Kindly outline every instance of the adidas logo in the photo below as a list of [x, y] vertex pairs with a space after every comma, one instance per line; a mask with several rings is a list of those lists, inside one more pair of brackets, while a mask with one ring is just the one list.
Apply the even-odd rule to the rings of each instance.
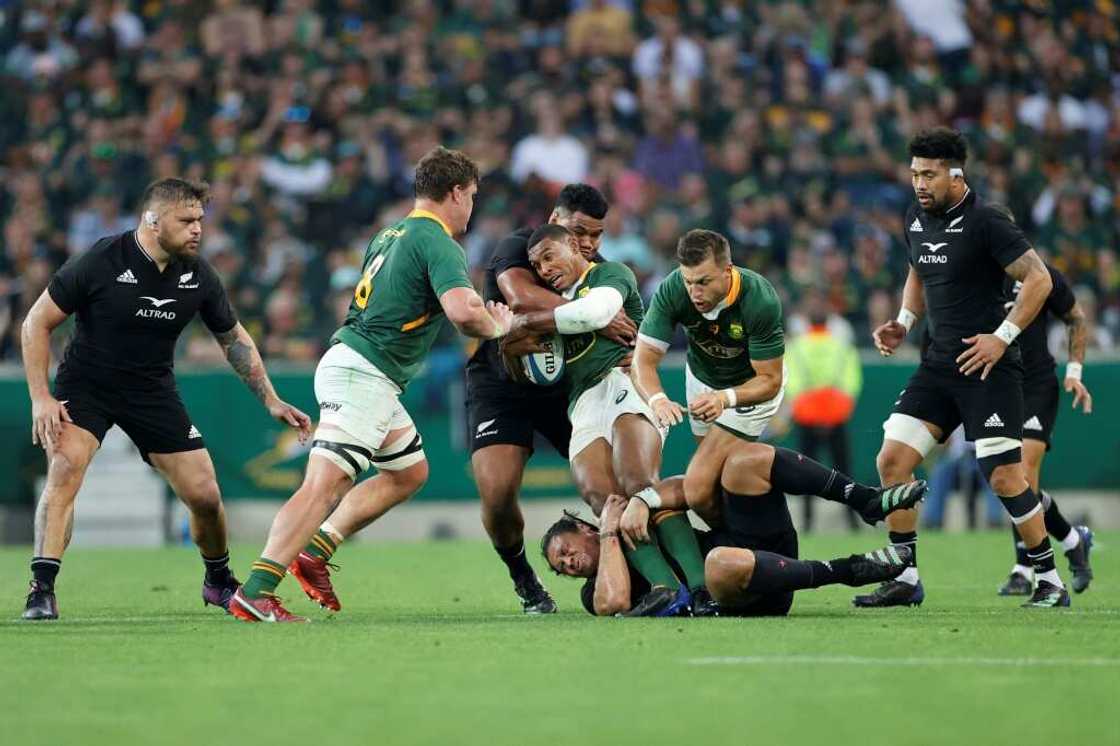
[[1003, 421], [1000, 418], [997, 413], [994, 413], [985, 421], [984, 426], [988, 428], [1003, 427], [1004, 425]]
[[188, 439], [196, 439], [202, 437], [200, 432], [193, 424], [190, 428], [188, 435]]
[[1023, 427], [1024, 429], [1041, 431], [1043, 428], [1037, 416], [1033, 416], [1025, 422]]
[[130, 269], [127, 269], [117, 277], [116, 281], [120, 283], [131, 284], [138, 284], [138, 281]]
[[909, 232], [922, 232], [923, 230], [922, 226], [918, 218], [916, 217], [909, 227]]

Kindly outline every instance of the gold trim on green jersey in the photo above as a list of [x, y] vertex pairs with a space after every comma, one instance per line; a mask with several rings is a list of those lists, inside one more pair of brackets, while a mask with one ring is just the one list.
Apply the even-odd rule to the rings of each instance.
[[437, 215], [429, 211], [420, 209], [413, 209], [406, 217], [406, 219], [413, 218], [425, 218], [433, 220], [439, 224], [449, 237], [454, 235], [446, 223]]

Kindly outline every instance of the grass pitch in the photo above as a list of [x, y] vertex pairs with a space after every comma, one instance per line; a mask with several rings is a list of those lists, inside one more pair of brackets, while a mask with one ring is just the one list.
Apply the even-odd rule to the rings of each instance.
[[[522, 618], [502, 566], [487, 545], [471, 542], [344, 546], [337, 555], [343, 612], [332, 619], [308, 602], [290, 579], [281, 586], [292, 610], [313, 617], [310, 626], [237, 624], [199, 601], [201, 566], [193, 549], [74, 551], [67, 555], [59, 584], [61, 622], [32, 624], [17, 621], [26, 587], [28, 549], [0, 550], [0, 720], [6, 744], [328, 744], [351, 743], [404, 744], [899, 744], [1120, 743], [1114, 708], [1120, 685], [1120, 551], [1120, 533], [1098, 535], [1094, 585], [1067, 611], [1024, 610], [993, 592], [1011, 563], [1006, 532], [977, 535], [923, 534], [920, 553], [928, 600], [921, 609], [853, 610], [845, 587], [800, 592], [789, 619], [632, 620], [590, 618], [578, 604], [578, 582], [547, 578], [562, 608], [557, 617]], [[801, 555], [821, 559], [875, 547], [883, 536], [868, 532], [856, 537], [806, 537]], [[234, 551], [235, 568], [243, 575], [259, 547], [241, 546]]]

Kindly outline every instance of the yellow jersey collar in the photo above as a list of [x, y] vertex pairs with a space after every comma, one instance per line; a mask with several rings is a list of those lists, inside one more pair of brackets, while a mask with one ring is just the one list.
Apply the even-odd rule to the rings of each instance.
[[437, 215], [429, 211], [421, 209], [413, 209], [405, 218], [426, 218], [436, 221], [442, 228], [448, 236], [453, 236], [452, 232], [448, 225]]

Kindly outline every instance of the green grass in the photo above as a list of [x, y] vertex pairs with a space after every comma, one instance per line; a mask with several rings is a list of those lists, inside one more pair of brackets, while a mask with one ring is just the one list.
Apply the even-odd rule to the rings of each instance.
[[[17, 622], [26, 583], [27, 549], [0, 550], [0, 598], [6, 599], [0, 627], [0, 740], [9, 744], [217, 744], [235, 743], [519, 744], [534, 743], [829, 744], [1118, 743], [1114, 704], [1120, 685], [1120, 553], [1120, 533], [1099, 536], [1095, 585], [1067, 611], [1023, 610], [993, 593], [1011, 562], [1006, 534], [923, 535], [921, 556], [928, 601], [918, 610], [854, 611], [845, 587], [801, 592], [789, 619], [633, 620], [590, 618], [578, 605], [578, 582], [549, 578], [563, 611], [552, 618], [523, 618], [518, 613], [504, 570], [486, 545], [469, 542], [348, 546], [337, 555], [344, 569], [336, 576], [345, 611], [331, 619], [308, 602], [290, 580], [281, 587], [294, 611], [311, 614], [311, 625], [242, 625], [200, 605], [200, 566], [192, 550], [77, 550], [67, 555], [59, 585], [62, 622], [33, 624]], [[874, 547], [878, 533], [857, 537], [806, 538], [802, 556], [824, 558]], [[257, 546], [235, 550], [236, 567], [244, 573]], [[739, 658], [737, 662], [698, 664], [699, 658]]]

